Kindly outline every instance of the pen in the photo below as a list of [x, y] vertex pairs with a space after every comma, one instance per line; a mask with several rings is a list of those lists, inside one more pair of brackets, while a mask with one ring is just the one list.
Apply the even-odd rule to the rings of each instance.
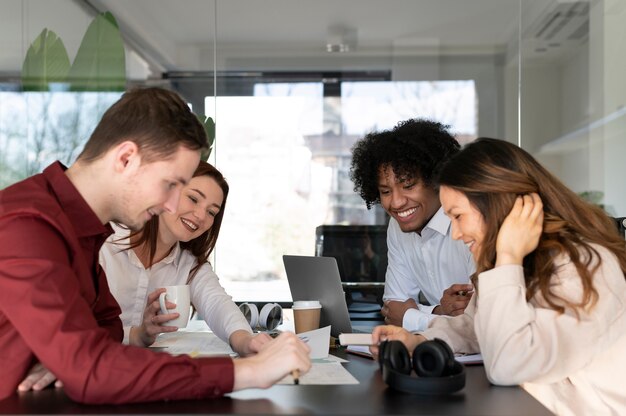
[[299, 384], [299, 371], [300, 370], [296, 369], [291, 372], [294, 382], [294, 384], [297, 385]]

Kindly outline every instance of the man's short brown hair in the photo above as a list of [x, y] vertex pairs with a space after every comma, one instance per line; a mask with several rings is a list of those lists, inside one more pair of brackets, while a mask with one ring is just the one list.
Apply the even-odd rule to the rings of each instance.
[[208, 143], [206, 133], [200, 121], [181, 97], [177, 93], [163, 88], [152, 87], [134, 89], [123, 94], [121, 98], [106, 111], [87, 142], [77, 160], [92, 161], [101, 157], [110, 149], [118, 144], [128, 140], [135, 142], [138, 146], [144, 162], [149, 162], [159, 159], [165, 160], [172, 156], [181, 145], [191, 150], [202, 150], [208, 148]]

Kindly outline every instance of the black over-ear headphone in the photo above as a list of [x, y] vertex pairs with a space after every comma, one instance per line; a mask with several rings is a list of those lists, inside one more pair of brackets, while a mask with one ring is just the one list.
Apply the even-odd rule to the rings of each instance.
[[[414, 350], [411, 359], [408, 351], [401, 341], [383, 341], [379, 347], [379, 362], [382, 373], [383, 380], [389, 387], [403, 392], [417, 394], [443, 394], [452, 393], [462, 389], [465, 385], [465, 369], [463, 365], [455, 360], [453, 352], [447, 343], [439, 338], [420, 343]], [[417, 377], [411, 375], [411, 368], [415, 371]]]

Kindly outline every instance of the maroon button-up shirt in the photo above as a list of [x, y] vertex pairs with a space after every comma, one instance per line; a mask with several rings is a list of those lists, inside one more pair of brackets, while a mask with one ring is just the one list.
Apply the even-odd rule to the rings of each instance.
[[219, 396], [232, 390], [234, 379], [232, 359], [228, 358], [194, 359], [185, 356], [175, 357], [141, 348], [121, 345], [123, 334], [119, 307], [109, 290], [105, 274], [98, 264], [98, 252], [104, 241], [112, 231], [109, 225], [103, 225], [64, 173], [64, 167], [58, 161], [39, 174], [0, 191], [0, 399], [11, 395], [38, 359], [61, 380], [68, 395], [76, 401], [91, 403], [121, 403], [168, 399], [180, 399]]

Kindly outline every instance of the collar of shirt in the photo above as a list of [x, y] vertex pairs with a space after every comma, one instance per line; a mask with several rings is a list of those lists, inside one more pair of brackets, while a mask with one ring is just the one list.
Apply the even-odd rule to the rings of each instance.
[[69, 179], [65, 173], [66, 167], [58, 161], [53, 163], [43, 171], [43, 175], [54, 193], [68, 218], [70, 219], [75, 230], [76, 236], [80, 238], [95, 236], [100, 236], [103, 242], [113, 231], [109, 224], [102, 224], [99, 219]]
[[430, 230], [431, 230], [444, 236], [447, 236], [450, 228], [450, 219], [444, 214], [442, 206], [440, 207], [433, 217], [429, 221], [424, 228], [422, 232], [422, 237], [426, 237], [433, 234], [433, 233], [424, 232]]
[[[121, 251], [128, 246], [128, 237], [130, 233], [130, 230], [122, 228], [114, 224], [113, 227], [115, 234], [112, 240], [119, 246]], [[172, 264], [177, 267], [180, 260], [180, 255], [181, 249], [178, 241], [166, 257], [153, 265], [153, 267], [159, 264]], [[125, 251], [129, 261], [133, 265], [145, 269], [140, 260], [132, 249], [124, 250]]]

